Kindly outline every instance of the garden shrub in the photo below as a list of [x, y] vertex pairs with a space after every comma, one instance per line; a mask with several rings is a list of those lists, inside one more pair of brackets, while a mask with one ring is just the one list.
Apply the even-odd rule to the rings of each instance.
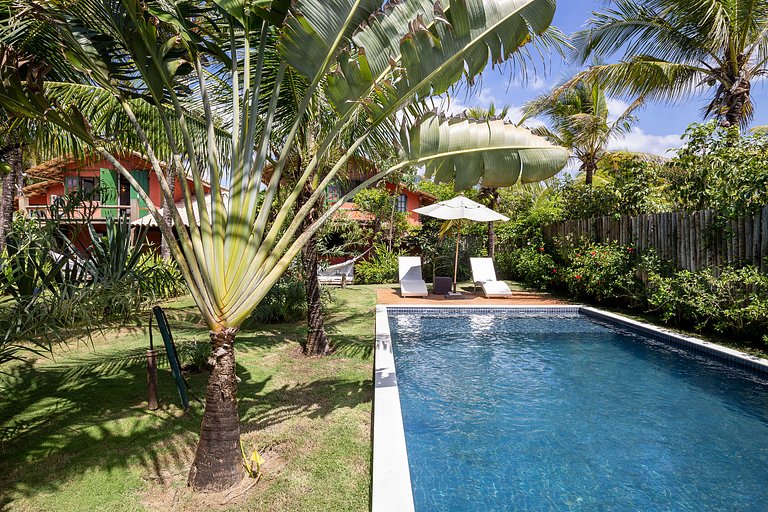
[[398, 276], [398, 254], [387, 250], [384, 246], [377, 244], [372, 252], [371, 258], [367, 260], [361, 260], [355, 266], [355, 284], [379, 284], [396, 283], [399, 281]]
[[689, 271], [681, 271], [670, 277], [652, 274], [648, 298], [650, 306], [665, 322], [692, 327], [699, 331], [711, 330], [718, 333], [744, 335], [757, 341], [768, 329], [768, 276], [760, 273], [758, 269], [750, 266], [738, 269], [726, 267], [718, 273], [710, 269], [693, 272]]
[[522, 249], [497, 255], [496, 260], [497, 271], [504, 277], [522, 282], [531, 287], [543, 290], [554, 287], [559, 280], [557, 266], [552, 256], [546, 252], [543, 244], [533, 244]]
[[177, 352], [182, 369], [194, 373], [198, 373], [210, 370], [209, 359], [211, 355], [211, 345], [210, 341], [189, 340], [178, 343], [177, 348]]
[[141, 255], [138, 264], [139, 285], [143, 299], [155, 301], [168, 299], [181, 296], [189, 292], [182, 274], [175, 260], [166, 260], [152, 250]]
[[642, 292], [643, 284], [637, 276], [636, 270], [639, 260], [636, 250], [630, 246], [622, 246], [616, 243], [606, 243], [604, 244], [591, 244], [573, 249], [570, 255], [567, 269], [561, 272], [561, 277], [569, 292], [578, 299], [593, 300], [599, 303], [628, 303], [633, 305], [637, 303]]
[[244, 325], [246, 328], [261, 324], [270, 324], [295, 322], [306, 318], [307, 312], [307, 293], [304, 281], [296, 271], [283, 275], [271, 289], [254, 310]]

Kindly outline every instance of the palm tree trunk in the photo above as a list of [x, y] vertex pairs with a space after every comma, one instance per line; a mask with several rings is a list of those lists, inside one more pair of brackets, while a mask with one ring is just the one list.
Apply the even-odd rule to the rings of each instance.
[[[169, 244], [165, 235], [162, 235], [161, 240], [161, 255], [163, 259], [168, 260], [172, 257]], [[176, 182], [175, 173], [173, 168], [170, 168], [168, 174], [169, 188], [172, 197], [174, 195]], [[164, 208], [164, 219], [167, 224], [172, 226], [173, 222], [170, 208]]]
[[393, 248], [394, 228], [394, 222], [397, 206], [398, 201], [400, 184], [398, 179], [398, 181], [395, 188], [395, 192], [393, 204], [391, 211], [388, 238], [388, 248], [391, 252]]
[[[324, 327], [324, 315], [322, 309], [321, 290], [318, 275], [319, 264], [318, 260], [317, 239], [314, 234], [309, 240], [302, 252], [302, 264], [306, 282], [308, 314], [308, 328], [307, 337], [303, 349], [305, 355], [316, 356], [322, 356], [327, 354], [329, 350], [329, 342]], [[319, 218], [319, 211], [316, 205], [309, 213], [303, 224], [305, 230]], [[311, 187], [307, 186], [302, 193], [308, 197], [312, 194]]]
[[582, 166], [581, 170], [585, 173], [585, 185], [591, 186], [593, 183], [594, 174], [597, 168], [596, 162], [592, 161], [585, 161]]
[[734, 75], [729, 77], [729, 81], [733, 84], [729, 87], [722, 86], [722, 90], [721, 102], [718, 106], [721, 117], [720, 125], [727, 128], [732, 127], [739, 127], [743, 124], [745, 114], [744, 109], [749, 101], [751, 93], [751, 81], [744, 75], [746, 71], [742, 70], [740, 75]]
[[207, 385], [205, 410], [201, 428], [201, 433], [194, 461], [189, 474], [188, 483], [194, 490], [222, 490], [238, 484], [243, 478], [239, 417], [237, 403], [237, 383], [234, 344], [237, 328], [227, 328], [211, 334], [213, 368]]
[[[488, 245], [487, 249], [489, 257], [493, 259], [495, 256], [495, 248], [496, 242], [495, 223], [491, 221], [488, 226]], [[490, 206], [492, 210], [497, 211], [499, 207], [500, 199], [499, 192], [497, 188], [493, 188], [490, 190], [491, 198], [491, 202]]]
[[23, 161], [22, 156], [22, 149], [20, 145], [16, 144], [8, 147], [5, 157], [11, 168], [10, 172], [2, 177], [2, 190], [0, 193], [0, 252], [6, 247], [6, 239], [10, 230], [14, 212], [14, 201], [16, 194], [16, 190], [17, 182], [23, 171], [22, 166]]

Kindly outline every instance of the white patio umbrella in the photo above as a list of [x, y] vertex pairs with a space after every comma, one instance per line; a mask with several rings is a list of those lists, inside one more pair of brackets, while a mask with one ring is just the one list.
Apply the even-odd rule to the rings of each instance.
[[454, 273], [453, 288], [454, 293], [456, 292], [457, 284], [459, 245], [461, 230], [461, 220], [469, 220], [481, 222], [509, 221], [509, 218], [484, 206], [469, 199], [462, 195], [451, 199], [413, 210], [417, 213], [444, 220], [458, 220]]

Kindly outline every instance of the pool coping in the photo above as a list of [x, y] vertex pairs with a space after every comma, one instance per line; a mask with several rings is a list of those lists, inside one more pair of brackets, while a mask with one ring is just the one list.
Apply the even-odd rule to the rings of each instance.
[[374, 396], [372, 486], [371, 512], [411, 512], [415, 510], [405, 438], [404, 429], [389, 321], [389, 310], [408, 311], [423, 313], [453, 311], [485, 313], [506, 310], [516, 313], [554, 313], [577, 314], [612, 324], [697, 353], [701, 353], [754, 372], [768, 378], [768, 360], [700, 339], [670, 331], [659, 327], [595, 308], [578, 305], [554, 305], [520, 306], [490, 305], [486, 306], [451, 304], [437, 306], [433, 304], [411, 304], [407, 305], [376, 305], [376, 343], [374, 365]]

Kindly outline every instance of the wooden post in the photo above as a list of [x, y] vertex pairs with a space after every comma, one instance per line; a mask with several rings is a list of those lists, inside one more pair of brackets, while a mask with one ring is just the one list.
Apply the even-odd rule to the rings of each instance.
[[139, 208], [138, 199], [132, 198], [130, 202], [130, 221], [132, 222], [139, 219]]
[[147, 351], [147, 374], [148, 396], [148, 410], [154, 410], [158, 409], [157, 388], [157, 361], [158, 351], [153, 349]]
[[760, 240], [761, 236], [760, 227], [760, 211], [752, 215], [752, 255], [753, 265], [759, 268], [761, 262], [760, 259]]
[[458, 264], [459, 250], [459, 246], [461, 231], [461, 220], [458, 221], [456, 242], [455, 261], [454, 277], [453, 286], [453, 292], [456, 293], [457, 291], [457, 282]]
[[761, 270], [764, 272], [768, 271], [768, 206], [766, 206], [762, 209], [761, 222]]

